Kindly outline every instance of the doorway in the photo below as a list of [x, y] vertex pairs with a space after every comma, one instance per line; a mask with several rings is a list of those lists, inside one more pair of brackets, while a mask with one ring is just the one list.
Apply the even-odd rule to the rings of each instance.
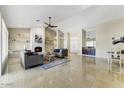
[[96, 54], [96, 30], [89, 30], [91, 31], [82, 30], [82, 54], [84, 55], [91, 56], [95, 56]]

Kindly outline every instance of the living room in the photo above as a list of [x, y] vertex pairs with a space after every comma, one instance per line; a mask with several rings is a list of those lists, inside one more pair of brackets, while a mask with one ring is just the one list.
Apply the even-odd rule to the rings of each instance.
[[[92, 5], [65, 5], [61, 6], [53, 5], [17, 5], [1, 5], [0, 8], [1, 15], [0, 16], [1, 30], [0, 34], [1, 38], [0, 47], [0, 62], [1, 60], [0, 69], [1, 74], [0, 81], [0, 87], [65, 87], [112, 87], [124, 87], [123, 78], [123, 61], [122, 63], [123, 55], [123, 40], [124, 42], [123, 33], [124, 35], [123, 29], [124, 19], [124, 15], [123, 11], [124, 7], [123, 5], [116, 6], [112, 5], [107, 6], [107, 5], [100, 6]], [[114, 64], [114, 55], [119, 63]], [[114, 50], [114, 48], [119, 48], [119, 50]], [[114, 72], [117, 70], [117, 73]]]

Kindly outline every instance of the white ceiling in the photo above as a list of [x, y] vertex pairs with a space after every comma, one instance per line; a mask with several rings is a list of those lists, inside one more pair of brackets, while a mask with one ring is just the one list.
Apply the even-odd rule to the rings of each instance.
[[[73, 27], [76, 27], [80, 29], [82, 28], [89, 29], [96, 25], [97, 24], [104, 23], [102, 22], [110, 21], [116, 19], [120, 19], [118, 18], [124, 17], [124, 5], [87, 5], [4, 5], [2, 6], [1, 4], [0, 9], [8, 27], [11, 28], [24, 27], [28, 28], [26, 27], [44, 26], [44, 24], [43, 23], [48, 21], [48, 17], [51, 16], [52, 18], [52, 22], [55, 26], [57, 24], [61, 30], [70, 29], [74, 30], [75, 28]], [[36, 20], [41, 20], [40, 22], [36, 22]]]
[[[55, 24], [69, 17], [74, 16], [74, 15], [87, 9], [92, 6], [81, 5], [83, 6], [75, 5], [48, 5], [49, 6], [45, 5], [46, 6], [40, 5], [3, 5], [5, 6], [0, 6], [0, 11], [1, 9], [2, 14], [4, 17], [8, 27], [12, 28], [13, 27], [25, 27], [40, 26], [38, 25], [42, 26], [44, 25], [43, 23], [48, 21], [48, 17], [50, 16], [52, 17], [52, 21], [54, 25]], [[36, 20], [40, 20], [40, 23], [36, 22]]]
[[90, 7], [85, 10], [78, 13], [74, 16], [68, 18], [68, 19], [61, 21], [58, 25], [60, 29], [61, 27], [61, 30], [66, 32], [69, 31], [80, 31], [82, 28], [86, 30], [87, 31], [91, 31], [96, 29], [96, 26], [105, 22], [106, 22], [119, 19], [124, 19], [124, 5], [95, 5], [91, 7]]

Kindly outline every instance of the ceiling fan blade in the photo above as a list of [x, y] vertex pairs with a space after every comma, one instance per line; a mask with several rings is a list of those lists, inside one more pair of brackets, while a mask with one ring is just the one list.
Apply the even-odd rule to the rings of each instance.
[[46, 25], [51, 25], [49, 24], [45, 22]]
[[51, 28], [55, 28], [59, 26], [52, 26], [50, 25]]

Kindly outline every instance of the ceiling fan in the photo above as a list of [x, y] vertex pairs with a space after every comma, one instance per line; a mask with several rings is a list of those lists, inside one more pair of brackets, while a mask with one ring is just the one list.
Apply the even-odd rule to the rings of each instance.
[[47, 28], [51, 27], [49, 28], [55, 28], [59, 26], [57, 26], [51, 25], [51, 17], [49, 17], [49, 23], [45, 22], [45, 24], [47, 25], [46, 29]]

